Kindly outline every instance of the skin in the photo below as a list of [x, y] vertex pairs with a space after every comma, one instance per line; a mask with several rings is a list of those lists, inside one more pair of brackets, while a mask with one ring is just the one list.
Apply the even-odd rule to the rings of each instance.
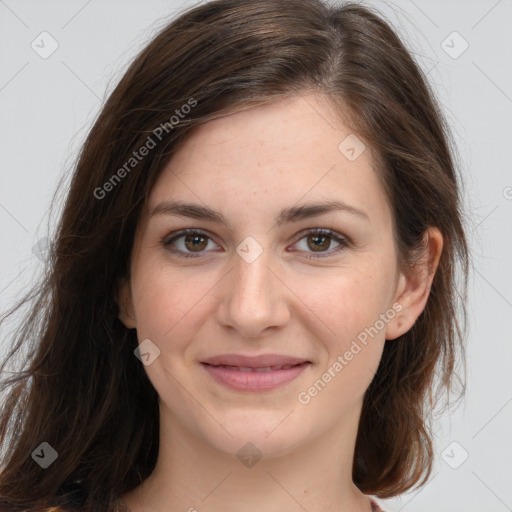
[[[401, 273], [392, 232], [392, 214], [383, 189], [373, 170], [369, 146], [355, 161], [349, 161], [337, 148], [351, 132], [337, 119], [321, 95], [306, 93], [203, 124], [194, 131], [164, 169], [153, 189], [138, 226], [133, 247], [130, 278], [123, 283], [119, 297], [121, 321], [129, 328], [137, 328], [139, 343], [149, 338], [161, 353], [145, 370], [160, 397], [160, 451], [154, 472], [141, 485], [122, 497], [132, 511], [267, 512], [289, 511], [328, 512], [340, 511], [371, 512], [370, 500], [352, 483], [352, 466], [359, 418], [365, 393], [377, 369], [384, 345], [409, 330], [424, 308], [442, 248], [442, 236], [435, 227], [426, 232], [427, 250], [411, 272]], [[293, 381], [268, 392], [233, 391], [214, 381], [198, 361], [223, 353], [261, 354], [275, 353], [303, 357], [313, 363]], [[309, 389], [349, 348], [358, 335], [399, 303], [400, 309], [368, 343], [307, 404], [299, 403], [298, 394]], [[336, 211], [278, 226], [274, 220], [281, 208], [337, 199], [364, 212], [368, 219], [345, 211]], [[222, 213], [230, 225], [163, 214], [148, 216], [153, 207], [170, 198], [196, 203]], [[174, 248], [197, 257], [181, 258], [164, 245], [170, 234], [186, 228], [200, 229], [208, 238], [199, 240], [199, 250], [185, 236], [174, 241]], [[251, 264], [239, 256], [235, 248], [250, 235], [264, 251]], [[315, 235], [306, 231], [315, 228], [330, 229], [350, 240], [337, 254], [338, 241], [328, 237], [315, 251]], [[245, 467], [235, 454], [250, 441], [263, 456], [253, 467]]]

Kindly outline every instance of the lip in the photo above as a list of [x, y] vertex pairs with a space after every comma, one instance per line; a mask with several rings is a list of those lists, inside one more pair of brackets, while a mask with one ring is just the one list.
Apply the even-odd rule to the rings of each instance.
[[[312, 363], [302, 358], [272, 354], [256, 356], [245, 356], [237, 354], [226, 354], [213, 357], [201, 362], [202, 366], [216, 381], [233, 390], [257, 392], [268, 391], [287, 384], [296, 378]], [[275, 366], [279, 368], [267, 370], [266, 368]], [[287, 369], [279, 367], [293, 365]]]

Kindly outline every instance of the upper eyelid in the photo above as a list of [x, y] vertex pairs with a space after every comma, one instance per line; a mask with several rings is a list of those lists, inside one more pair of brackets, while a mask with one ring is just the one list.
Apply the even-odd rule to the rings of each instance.
[[203, 235], [215, 242], [215, 236], [205, 230], [197, 228], [198, 229], [192, 228], [187, 228], [189, 229], [178, 230], [169, 234], [162, 239], [166, 243], [176, 240], [184, 236], [191, 234], [198, 234]]

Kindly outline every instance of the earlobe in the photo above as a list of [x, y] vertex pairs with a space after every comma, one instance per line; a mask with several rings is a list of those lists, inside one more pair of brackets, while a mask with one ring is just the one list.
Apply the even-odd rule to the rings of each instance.
[[388, 324], [386, 328], [386, 340], [393, 340], [410, 330], [426, 306], [434, 276], [438, 268], [443, 246], [443, 236], [438, 228], [432, 227], [425, 232], [424, 239], [424, 251], [408, 272], [400, 274], [395, 298], [395, 302], [401, 306], [400, 311]]
[[136, 327], [136, 322], [131, 291], [131, 285], [129, 279], [123, 279], [120, 284], [118, 294], [119, 318], [124, 325], [128, 328], [131, 329]]

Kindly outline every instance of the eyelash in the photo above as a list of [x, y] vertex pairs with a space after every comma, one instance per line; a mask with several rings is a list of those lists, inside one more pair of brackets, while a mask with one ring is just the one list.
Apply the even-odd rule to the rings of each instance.
[[[312, 235], [319, 235], [328, 236], [340, 244], [333, 250], [321, 253], [305, 256], [308, 259], [318, 259], [331, 256], [340, 252], [350, 245], [349, 239], [331, 230], [322, 228], [316, 228], [306, 232], [296, 243], [305, 238]], [[194, 258], [201, 257], [201, 252], [194, 254], [181, 251], [171, 247], [171, 244], [180, 238], [189, 235], [199, 235], [208, 239], [211, 240], [211, 237], [201, 230], [191, 229], [185, 229], [173, 234], [171, 238], [167, 237], [162, 240], [163, 245], [171, 252], [182, 258]]]

